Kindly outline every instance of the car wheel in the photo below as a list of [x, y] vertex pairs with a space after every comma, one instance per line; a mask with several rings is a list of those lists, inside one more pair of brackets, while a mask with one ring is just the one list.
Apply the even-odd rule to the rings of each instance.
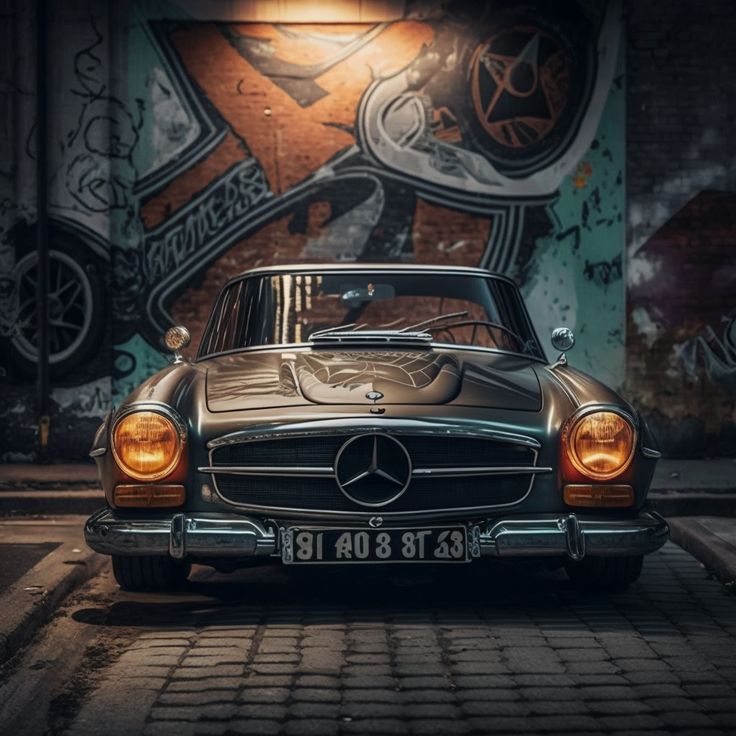
[[580, 587], [599, 590], [616, 591], [624, 590], [629, 584], [634, 582], [640, 577], [643, 561], [643, 556], [615, 557], [587, 557], [578, 562], [566, 562], [566, 570], [571, 580]]
[[166, 556], [128, 556], [112, 555], [112, 565], [115, 578], [122, 589], [132, 591], [155, 591], [174, 590], [182, 587], [186, 580], [189, 573], [190, 565]]

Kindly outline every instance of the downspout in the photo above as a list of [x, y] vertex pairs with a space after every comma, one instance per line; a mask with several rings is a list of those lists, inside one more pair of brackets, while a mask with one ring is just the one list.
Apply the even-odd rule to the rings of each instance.
[[37, 140], [36, 175], [37, 226], [36, 231], [37, 266], [37, 325], [38, 329], [37, 394], [39, 460], [46, 460], [50, 426], [49, 405], [49, 305], [48, 301], [49, 281], [48, 223], [47, 200], [48, 172], [48, 149], [47, 144], [48, 130], [47, 37], [47, 0], [36, 0], [36, 107], [37, 113], [36, 136]]

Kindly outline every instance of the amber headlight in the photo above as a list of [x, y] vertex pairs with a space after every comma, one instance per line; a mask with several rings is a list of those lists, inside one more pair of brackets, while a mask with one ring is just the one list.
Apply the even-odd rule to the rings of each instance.
[[567, 449], [569, 458], [574, 467], [586, 477], [597, 480], [607, 480], [620, 475], [629, 465], [633, 456], [635, 441], [635, 431], [630, 422], [619, 414], [609, 411], [596, 411], [580, 418], [572, 426], [567, 437]]
[[135, 479], [152, 481], [165, 477], [174, 470], [180, 458], [182, 450], [182, 443], [180, 435], [173, 421], [162, 414], [152, 411], [136, 411], [121, 418], [114, 426], [112, 440], [113, 454], [118, 465], [126, 474]]

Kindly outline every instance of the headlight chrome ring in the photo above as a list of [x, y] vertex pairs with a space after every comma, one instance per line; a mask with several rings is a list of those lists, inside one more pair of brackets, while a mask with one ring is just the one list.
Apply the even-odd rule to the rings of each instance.
[[633, 459], [637, 441], [637, 432], [633, 419], [626, 413], [616, 407], [602, 406], [586, 407], [569, 421], [563, 436], [563, 440], [567, 456], [574, 468], [587, 478], [600, 481], [619, 477], [630, 465]]
[[175, 470], [180, 461], [186, 439], [186, 427], [176, 413], [164, 404], [149, 402], [128, 406], [116, 417], [110, 434], [113, 456], [118, 466], [126, 475], [137, 480], [148, 481], [155, 481], [168, 476]]

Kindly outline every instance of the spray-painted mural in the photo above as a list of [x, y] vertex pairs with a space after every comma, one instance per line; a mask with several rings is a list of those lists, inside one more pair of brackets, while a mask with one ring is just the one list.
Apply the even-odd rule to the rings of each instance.
[[629, 341], [631, 390], [641, 408], [648, 413], [666, 450], [679, 454], [700, 454], [707, 451], [731, 453], [736, 445], [736, 310], [733, 297], [736, 292], [736, 265], [733, 236], [736, 231], [736, 195], [733, 191], [711, 191], [699, 192], [643, 243], [632, 260], [631, 283], [629, 289]]
[[[619, 50], [621, 11], [619, 2], [528, 2], [408, 4], [404, 19], [380, 24], [290, 25], [190, 21], [177, 8], [138, 2], [128, 8], [125, 43], [108, 37], [117, 24], [93, 15], [76, 22], [78, 43], [58, 62], [65, 98], [55, 130], [58, 143], [52, 191], [57, 284], [52, 351], [57, 387], [55, 397], [69, 415], [95, 411], [109, 374], [113, 401], [162, 364], [159, 335], [173, 321], [188, 325], [196, 343], [215, 294], [228, 278], [252, 266], [276, 262], [335, 260], [392, 260], [477, 265], [514, 276], [520, 284], [542, 335], [561, 324], [575, 328], [579, 344], [572, 362], [615, 385], [624, 382], [624, 288], [621, 268], [624, 240], [624, 79]], [[15, 182], [5, 223], [5, 273], [0, 297], [9, 307], [0, 330], [10, 344], [3, 381], [21, 387], [34, 358], [34, 327], [29, 305], [34, 273], [32, 259], [24, 262], [22, 243], [32, 242], [33, 206], [25, 204]], [[110, 351], [102, 351], [106, 325], [110, 325]], [[105, 66], [111, 57], [121, 61], [113, 70]]]

